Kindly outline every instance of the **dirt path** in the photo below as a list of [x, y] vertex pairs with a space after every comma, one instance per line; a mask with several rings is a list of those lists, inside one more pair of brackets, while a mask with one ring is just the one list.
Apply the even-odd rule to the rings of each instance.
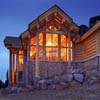
[[85, 86], [74, 88], [73, 89], [71, 88], [63, 90], [58, 91], [54, 90], [44, 90], [36, 91], [28, 93], [13, 94], [5, 95], [0, 95], [0, 100], [100, 100], [100, 85], [95, 85], [91, 87]]

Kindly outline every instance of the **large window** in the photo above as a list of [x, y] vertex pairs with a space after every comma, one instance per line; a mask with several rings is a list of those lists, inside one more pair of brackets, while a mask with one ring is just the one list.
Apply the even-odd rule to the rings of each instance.
[[46, 60], [58, 60], [58, 34], [46, 34]]
[[[32, 39], [31, 37], [30, 44], [30, 59], [31, 59], [35, 60], [36, 58], [36, 38], [35, 35]], [[39, 59], [42, 60], [43, 58], [43, 33], [39, 33]]]
[[19, 50], [18, 55], [18, 66], [23, 66], [23, 51], [21, 50]]
[[[68, 52], [69, 54], [68, 47], [68, 37], [66, 35], [62, 34], [58, 34], [54, 33], [55, 34], [51, 33], [39, 33], [39, 59], [42, 60], [43, 60], [43, 57], [45, 57], [45, 60], [58, 60], [58, 55], [59, 51], [61, 54], [59, 54], [61, 58], [59, 59], [63, 61], [67, 61], [69, 60], [68, 57]], [[31, 37], [30, 44], [30, 59], [35, 60], [36, 58], [36, 37], [35, 35], [32, 39]], [[48, 26], [50, 27], [45, 30], [49, 31], [47, 30], [52, 30], [54, 29], [56, 32], [56, 28], [54, 28], [52, 26]], [[72, 60], [72, 41], [70, 46], [71, 50], [71, 62]], [[58, 38], [59, 36], [59, 40]]]

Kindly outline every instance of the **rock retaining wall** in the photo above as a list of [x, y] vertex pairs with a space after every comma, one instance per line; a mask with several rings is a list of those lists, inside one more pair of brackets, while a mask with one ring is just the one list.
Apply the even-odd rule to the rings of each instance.
[[[99, 65], [100, 61], [100, 57], [98, 56], [93, 58], [92, 58], [86, 61], [78, 62], [72, 62], [72, 66], [68, 66], [68, 63], [67, 62], [57, 61], [40, 61], [40, 77], [41, 79], [39, 80], [47, 80], [49, 79], [53, 81], [54, 83], [55, 81], [56, 80], [62, 82], [68, 82], [69, 79], [70, 80], [71, 80], [72, 83], [69, 85], [73, 84], [77, 84], [75, 82], [80, 80], [80, 83], [84, 83], [86, 82], [90, 84], [93, 84], [93, 82], [99, 80], [100, 75], [99, 74], [100, 70], [99, 72], [100, 66], [99, 67], [100, 63]], [[35, 68], [35, 61], [28, 61], [27, 63], [28, 67], [27, 65], [28, 69], [28, 74], [27, 76], [28, 80], [28, 84], [34, 84]], [[56, 78], [56, 79], [53, 78], [57, 77]], [[68, 81], [64, 81], [65, 80], [67, 80]]]

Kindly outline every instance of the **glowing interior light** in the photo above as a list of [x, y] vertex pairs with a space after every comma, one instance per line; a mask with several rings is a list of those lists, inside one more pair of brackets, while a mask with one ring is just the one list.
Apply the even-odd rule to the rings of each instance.
[[18, 54], [18, 65], [21, 66], [23, 65], [23, 51], [21, 49]]
[[[58, 48], [59, 50], [58, 45], [58, 33], [57, 35], [55, 31], [55, 35], [54, 33], [46, 33], [45, 36], [46, 36], [46, 40], [44, 40], [43, 39], [43, 35], [44, 35], [43, 33], [39, 33], [39, 59], [42, 60], [43, 58], [43, 49], [44, 49], [43, 45], [43, 41], [45, 42], [46, 57], [46, 60], [58, 60]], [[61, 51], [61, 55], [60, 53], [61, 57], [61, 60], [65, 61], [69, 61], [69, 45], [67, 36], [63, 34], [61, 34], [60, 37], [60, 45], [59, 45], [61, 49], [60, 49]], [[34, 60], [36, 59], [36, 37], [35, 35], [32, 39], [31, 37], [30, 44], [30, 58]], [[55, 27], [51, 25], [49, 26], [47, 27], [49, 28], [43, 28], [46, 30], [54, 30], [56, 31], [58, 29], [57, 26]], [[71, 62], [72, 60], [72, 42], [71, 40], [70, 46], [71, 52], [70, 50], [71, 54]], [[22, 60], [19, 61], [22, 62]]]

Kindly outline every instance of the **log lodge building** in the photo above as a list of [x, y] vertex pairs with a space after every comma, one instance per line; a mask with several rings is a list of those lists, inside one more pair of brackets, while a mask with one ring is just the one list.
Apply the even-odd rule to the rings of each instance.
[[79, 33], [80, 27], [73, 22], [72, 18], [71, 18], [63, 11], [56, 5], [51, 8], [45, 12], [32, 22], [28, 24], [28, 29], [24, 32], [18, 37], [11, 37], [7, 36], [4, 41], [5, 47], [8, 48], [9, 52], [9, 82], [13, 84], [23, 84], [25, 85], [32, 84], [34, 77], [38, 77], [38, 76], [43, 79], [48, 78], [54, 77], [56, 75], [61, 75], [66, 72], [68, 66], [73, 66], [73, 68], [75, 68], [79, 67], [83, 69], [90, 70], [94, 68], [100, 70], [100, 23], [99, 21], [91, 28], [82, 35], [79, 35]]

